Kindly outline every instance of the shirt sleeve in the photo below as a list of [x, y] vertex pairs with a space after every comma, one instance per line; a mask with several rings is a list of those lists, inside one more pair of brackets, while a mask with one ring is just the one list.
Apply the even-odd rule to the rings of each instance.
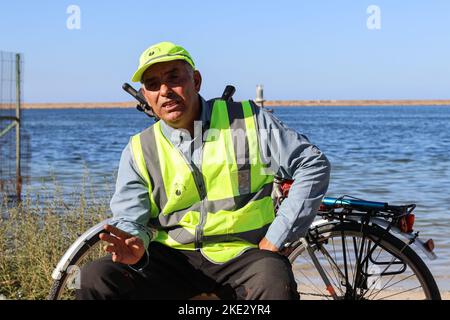
[[122, 153], [119, 166], [115, 192], [111, 200], [110, 205], [116, 225], [120, 229], [133, 235], [137, 236], [143, 240], [146, 249], [153, 236], [154, 232], [147, 226], [150, 218], [150, 211], [151, 207], [149, 196], [149, 191], [145, 181], [141, 176], [134, 161], [129, 142]]
[[256, 106], [256, 117], [259, 129], [259, 135], [263, 161], [270, 165], [271, 170], [279, 177], [283, 179], [293, 179], [294, 181], [290, 189], [288, 198], [283, 201], [274, 220], [266, 233], [266, 238], [276, 247], [281, 248], [287, 243], [295, 240], [305, 235], [315, 217], [322, 200], [328, 188], [331, 166], [326, 156], [315, 145], [310, 143], [307, 137], [286, 126], [272, 114]]

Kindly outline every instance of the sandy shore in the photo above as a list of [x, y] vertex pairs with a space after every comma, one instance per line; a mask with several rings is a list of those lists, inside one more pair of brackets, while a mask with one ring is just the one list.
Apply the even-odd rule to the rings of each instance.
[[[445, 105], [450, 106], [450, 100], [410, 100], [404, 99], [406, 100], [272, 100], [264, 102], [264, 106], [271, 107], [275, 107], [279, 106], [284, 107], [324, 106], [441, 106]], [[83, 103], [26, 103], [22, 105], [23, 109], [91, 109], [114, 108], [134, 108], [137, 102], [129, 101], [127, 102], [103, 102], [91, 103], [87, 102]], [[0, 110], [2, 107], [0, 104]]]
[[450, 100], [413, 100], [404, 99], [400, 100], [276, 100], [266, 101], [263, 106], [268, 106], [272, 107], [279, 106], [295, 106], [299, 107], [304, 106], [431, 106], [450, 105]]
[[135, 108], [138, 103], [130, 101], [132, 102], [114, 102], [92, 103], [87, 102], [85, 103], [26, 103], [22, 105], [23, 109], [95, 109], [118, 108]]

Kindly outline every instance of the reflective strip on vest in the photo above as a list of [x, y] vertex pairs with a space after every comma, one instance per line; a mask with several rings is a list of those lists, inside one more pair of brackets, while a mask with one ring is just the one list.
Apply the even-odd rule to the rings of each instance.
[[140, 134], [136, 134], [138, 135], [133, 136], [131, 140], [131, 148], [134, 159], [139, 171], [144, 179], [147, 185], [150, 198], [151, 207], [150, 210], [151, 217], [155, 217], [158, 216], [159, 212], [158, 208], [153, 204], [155, 204], [154, 195], [153, 197], [152, 186], [155, 184], [152, 184], [149, 174], [149, 172], [147, 169], [143, 151], [142, 148]]
[[[140, 171], [149, 185], [149, 190], [152, 212], [149, 225], [159, 230], [155, 240], [176, 249], [195, 250], [195, 240], [199, 241], [202, 254], [212, 262], [223, 263], [241, 254], [249, 248], [255, 248], [263, 237], [274, 218], [274, 210], [271, 195], [274, 175], [266, 173], [264, 165], [261, 160], [254, 106], [248, 102], [239, 103], [216, 100], [212, 108], [210, 126], [202, 149], [202, 166], [200, 172], [195, 170], [180, 151], [162, 134], [159, 121], [133, 139], [135, 145], [132, 149]], [[207, 195], [201, 200], [201, 194]]]

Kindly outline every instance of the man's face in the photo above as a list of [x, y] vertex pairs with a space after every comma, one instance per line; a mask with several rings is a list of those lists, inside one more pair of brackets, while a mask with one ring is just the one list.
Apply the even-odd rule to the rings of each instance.
[[152, 65], [144, 73], [142, 79], [144, 96], [158, 117], [174, 128], [182, 128], [188, 130], [193, 127], [193, 123], [197, 118], [200, 109], [198, 95], [201, 84], [201, 76], [199, 72], [194, 70], [185, 62], [181, 60], [174, 60], [176, 61], [163, 62]]

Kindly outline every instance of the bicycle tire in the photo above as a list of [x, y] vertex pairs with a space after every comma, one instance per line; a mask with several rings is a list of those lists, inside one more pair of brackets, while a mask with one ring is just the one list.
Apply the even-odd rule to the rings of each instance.
[[[97, 250], [97, 246], [102, 242], [98, 236], [101, 233], [105, 233], [102, 229], [93, 237], [88, 241], [83, 244], [83, 245], [69, 261], [68, 266], [80, 266], [80, 262], [87, 256], [91, 253]], [[53, 281], [46, 300], [60, 300], [66, 288], [69, 274], [68, 271], [68, 267], [62, 271], [61, 278]]]
[[[424, 262], [412, 248], [407, 244], [386, 231], [380, 227], [373, 225], [363, 225], [359, 223], [351, 222], [332, 222], [318, 226], [312, 229], [312, 234], [315, 234], [323, 245], [333, 237], [342, 237], [343, 234], [354, 235], [360, 235], [364, 234], [372, 241], [379, 241], [379, 246], [408, 265], [413, 271], [421, 285], [426, 299], [433, 300], [440, 300], [441, 298], [439, 290], [435, 280], [430, 271]], [[297, 258], [301, 255], [305, 253], [306, 247], [304, 243], [300, 242], [293, 250], [288, 257], [293, 267]], [[317, 251], [317, 247], [313, 249]]]

